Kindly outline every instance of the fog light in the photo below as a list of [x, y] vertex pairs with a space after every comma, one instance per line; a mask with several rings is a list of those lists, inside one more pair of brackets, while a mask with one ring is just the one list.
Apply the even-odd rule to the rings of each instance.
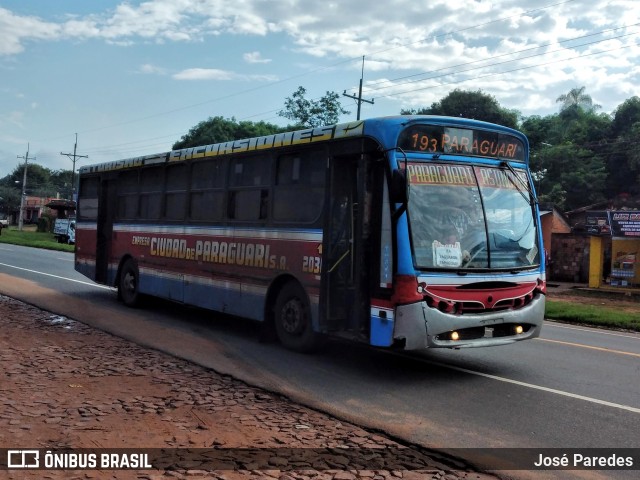
[[523, 333], [523, 331], [524, 331], [522, 326], [519, 325], [515, 327], [515, 333], [518, 335]]
[[457, 331], [453, 331], [452, 333], [451, 331], [450, 338], [451, 340], [455, 341], [459, 340], [459, 335]]

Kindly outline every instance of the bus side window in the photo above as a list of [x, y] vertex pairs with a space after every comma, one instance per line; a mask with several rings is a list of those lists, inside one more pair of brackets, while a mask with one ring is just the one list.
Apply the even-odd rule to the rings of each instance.
[[121, 219], [133, 219], [137, 217], [138, 211], [138, 176], [139, 172], [135, 169], [130, 171], [124, 171], [119, 174], [117, 198], [117, 217]]
[[224, 194], [226, 166], [226, 160], [214, 159], [194, 162], [192, 166], [191, 177], [191, 186], [189, 210], [189, 218], [196, 221], [221, 221], [224, 215]]
[[267, 219], [269, 208], [269, 189], [259, 187], [267, 187], [270, 182], [270, 157], [249, 157], [233, 159], [230, 167], [228, 201], [227, 206], [227, 215], [229, 219], [241, 221], [258, 221]]
[[294, 222], [311, 223], [318, 219], [324, 205], [324, 189], [326, 164], [324, 151], [304, 151], [297, 154], [288, 154], [280, 156], [277, 160], [277, 171], [273, 202], [273, 216], [275, 221], [282, 222]]
[[265, 220], [268, 215], [268, 189], [249, 189], [245, 190], [234, 190], [229, 192], [228, 199], [228, 218], [233, 220], [250, 221]]
[[156, 220], [162, 218], [162, 192], [164, 184], [164, 174], [165, 170], [163, 166], [156, 166], [142, 169], [140, 173], [140, 209], [139, 213], [141, 219], [150, 220]]
[[168, 220], [184, 220], [186, 212], [188, 183], [188, 174], [187, 165], [182, 164], [168, 166], [166, 176], [165, 211], [165, 215]]

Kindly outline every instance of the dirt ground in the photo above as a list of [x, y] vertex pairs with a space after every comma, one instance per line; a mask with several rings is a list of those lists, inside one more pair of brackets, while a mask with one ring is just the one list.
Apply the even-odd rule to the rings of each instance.
[[[402, 445], [387, 437], [298, 405], [281, 396], [252, 387], [232, 378], [93, 329], [76, 321], [56, 315], [0, 295], [0, 449], [50, 449], [111, 448], [158, 449], [151, 452], [153, 470], [0, 470], [0, 478], [105, 479], [215, 478], [228, 480], [258, 478], [291, 480], [482, 479], [495, 477], [474, 472], [462, 463], [418, 447]], [[195, 449], [196, 454], [219, 453], [223, 459], [202, 458], [185, 449]], [[246, 448], [256, 449], [257, 453], [247, 460], [237, 453]], [[3, 457], [0, 465], [8, 465]], [[390, 454], [375, 453], [389, 450]]]
[[558, 288], [548, 287], [547, 292], [547, 296], [549, 299], [585, 305], [615, 309], [632, 313], [637, 313], [640, 318], [640, 297], [637, 293], [632, 296], [617, 292], [610, 292], [599, 290], [591, 290], [582, 288], [578, 289], [568, 288]]

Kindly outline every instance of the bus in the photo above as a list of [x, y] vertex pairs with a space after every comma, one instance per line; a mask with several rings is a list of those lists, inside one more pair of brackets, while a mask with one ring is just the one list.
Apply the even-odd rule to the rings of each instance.
[[435, 116], [396, 116], [369, 119], [194, 147], [87, 166], [80, 168], [75, 260], [75, 269], [100, 284], [116, 287], [120, 301], [134, 307], [146, 295], [263, 322], [287, 349], [313, 351], [328, 335], [376, 346], [404, 350], [474, 347], [503, 345], [540, 336], [545, 307], [546, 280], [539, 212], [528, 162], [528, 139], [516, 130], [476, 120]]

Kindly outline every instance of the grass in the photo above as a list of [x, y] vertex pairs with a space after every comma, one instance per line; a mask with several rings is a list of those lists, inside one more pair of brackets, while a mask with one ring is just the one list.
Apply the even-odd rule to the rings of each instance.
[[34, 226], [25, 226], [21, 232], [15, 227], [2, 228], [0, 235], [0, 243], [4, 243], [32, 247], [53, 250], [70, 252], [74, 252], [74, 245], [70, 245], [58, 243], [56, 239], [52, 233], [36, 232]]
[[547, 300], [546, 307], [545, 318], [573, 323], [576, 323], [613, 328], [619, 328], [640, 331], [640, 315], [636, 312], [627, 312], [611, 308], [588, 305], [583, 305], [557, 300]]
[[[640, 314], [632, 312], [626, 312], [610, 308], [579, 304], [557, 300], [547, 300], [545, 318], [568, 322], [613, 328], [620, 328], [640, 331]], [[3, 228], [0, 237], [0, 243], [6, 243], [24, 246], [70, 252], [74, 252], [74, 246], [58, 243], [52, 233], [44, 233], [35, 231], [35, 226], [24, 226], [23, 232], [14, 227]]]

